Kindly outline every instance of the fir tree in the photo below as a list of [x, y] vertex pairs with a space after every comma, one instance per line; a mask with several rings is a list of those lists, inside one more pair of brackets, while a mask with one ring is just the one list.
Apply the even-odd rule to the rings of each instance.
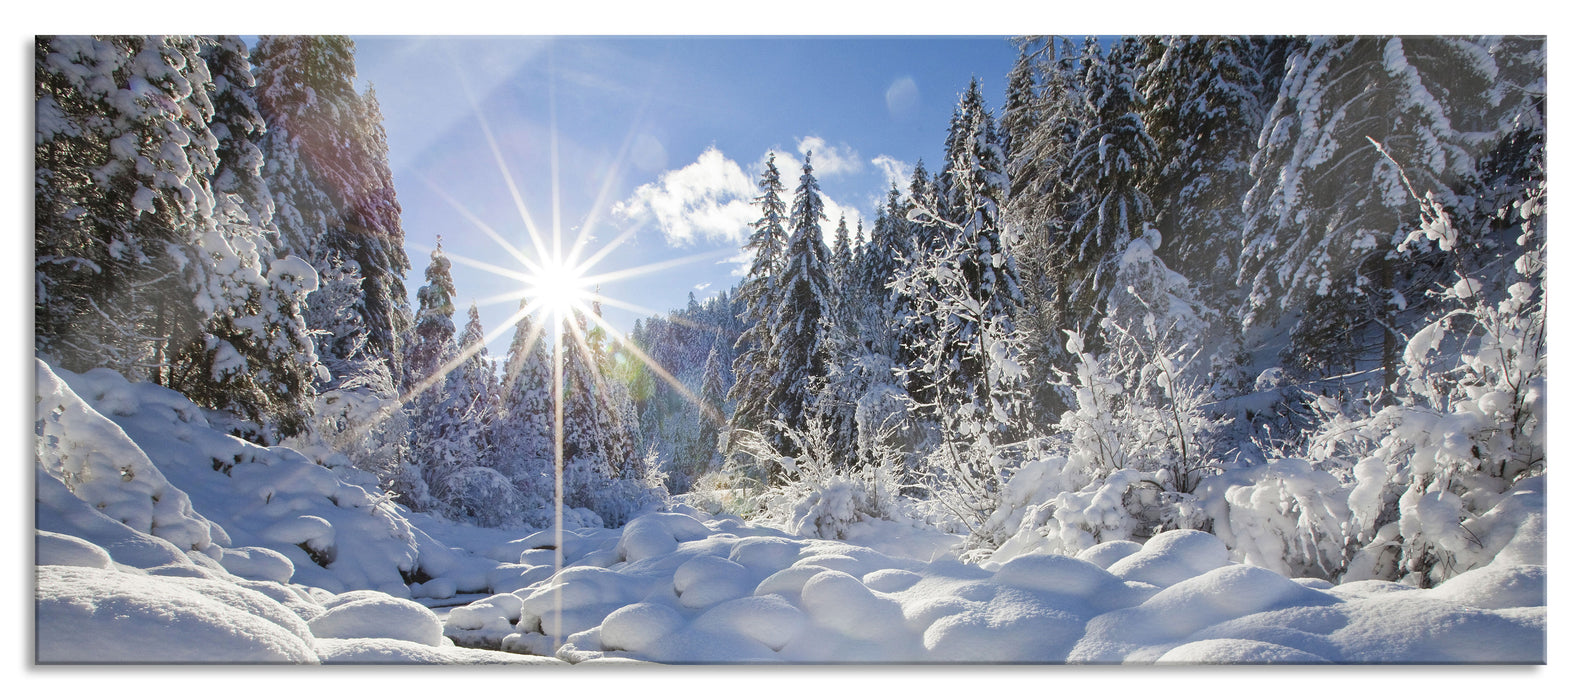
[[[419, 307], [416, 322], [406, 338], [405, 395], [409, 397], [409, 410], [412, 415], [412, 449], [429, 492], [444, 502], [449, 477], [476, 458], [472, 452], [473, 434], [469, 417], [448, 392], [445, 368], [456, 356], [455, 328], [453, 320], [455, 288], [450, 275], [450, 263], [443, 253], [441, 241], [436, 237], [436, 245], [425, 273], [426, 284], [418, 290]], [[400, 494], [413, 508], [428, 508], [437, 504], [417, 501], [414, 494]]]
[[1153, 215], [1152, 201], [1142, 187], [1159, 153], [1138, 112], [1140, 105], [1131, 68], [1132, 57], [1140, 50], [1133, 42], [1119, 41], [1107, 57], [1100, 51], [1097, 42], [1090, 40], [1081, 58], [1083, 99], [1095, 122], [1079, 136], [1066, 171], [1075, 199], [1069, 235], [1061, 244], [1061, 263], [1070, 266], [1071, 290], [1067, 300], [1075, 314], [1063, 320], [1092, 337], [1102, 313], [1101, 303], [1112, 283], [1117, 260]]
[[1270, 343], [1285, 347], [1284, 360], [1301, 373], [1353, 372], [1359, 361], [1382, 364], [1384, 387], [1394, 384], [1401, 333], [1399, 315], [1421, 304], [1423, 290], [1444, 278], [1443, 257], [1428, 250], [1404, 264], [1400, 250], [1418, 218], [1418, 208], [1388, 156], [1405, 168], [1406, 179], [1422, 192], [1449, 193], [1464, 191], [1477, 174], [1476, 136], [1488, 131], [1489, 102], [1496, 66], [1486, 50], [1461, 38], [1317, 37], [1294, 51], [1278, 98], [1265, 123], [1251, 168], [1256, 180], [1247, 195], [1239, 279], [1248, 291], [1240, 316], [1251, 350]]
[[746, 276], [739, 286], [735, 302], [743, 309], [740, 319], [750, 326], [736, 341], [737, 356], [733, 366], [734, 381], [728, 396], [735, 406], [731, 419], [731, 431], [742, 429], [758, 430], [775, 417], [770, 399], [770, 379], [776, 368], [772, 347], [776, 305], [779, 297], [777, 285], [787, 238], [785, 227], [785, 206], [780, 196], [784, 189], [771, 152], [760, 182], [761, 195], [754, 200], [761, 208], [762, 213], [745, 247], [753, 252], [753, 260]]
[[216, 165], [215, 140], [207, 124], [214, 111], [204, 84], [211, 80], [197, 40], [160, 37], [40, 37], [35, 41], [35, 352], [75, 372], [105, 366], [133, 379], [168, 383], [172, 351], [203, 339], [207, 318], [196, 302], [209, 268], [199, 260], [199, 236], [213, 228], [213, 202], [208, 181]]
[[[792, 430], [802, 430], [807, 427], [817, 395], [817, 384], [825, 377], [830, 356], [824, 340], [826, 319], [832, 309], [828, 265], [828, 251], [823, 241], [820, 221], [825, 219], [819, 187], [813, 174], [810, 150], [806, 155], [799, 184], [794, 194], [790, 220], [791, 230], [782, 267], [776, 285], [779, 295], [770, 347], [775, 359], [774, 372], [770, 381], [770, 406], [776, 418]], [[782, 436], [772, 440], [782, 455], [792, 453], [792, 444]]]
[[[326, 359], [333, 369], [354, 362], [395, 356], [398, 337], [409, 323], [402, 278], [408, 268], [382, 124], [374, 94], [357, 94], [353, 42], [345, 36], [261, 36], [254, 52], [258, 104], [270, 130], [264, 145], [267, 163], [266, 177], [276, 200], [281, 251], [311, 260], [322, 273], [355, 261], [361, 290], [352, 311], [366, 326], [366, 337], [359, 347], [364, 359], [334, 354]], [[336, 316], [339, 310], [310, 314], [319, 319]], [[310, 307], [323, 306], [318, 298], [310, 298]], [[345, 350], [335, 343], [320, 350]]]
[[1247, 165], [1257, 147], [1256, 137], [1274, 96], [1264, 88], [1270, 80], [1261, 72], [1257, 40], [1249, 37], [1170, 37], [1158, 40], [1159, 54], [1138, 77], [1139, 92], [1145, 104], [1143, 116], [1149, 135], [1159, 147], [1159, 158], [1146, 186], [1158, 203], [1156, 224], [1164, 239], [1160, 253], [1166, 264], [1200, 284], [1219, 309], [1226, 309], [1238, 296], [1233, 282], [1242, 224], [1240, 200], [1252, 183]]
[[493, 425], [494, 462], [522, 496], [527, 508], [530, 523], [542, 527], [550, 524], [553, 492], [554, 446], [553, 428], [555, 405], [551, 357], [544, 341], [545, 329], [526, 312], [527, 305], [524, 299], [506, 359], [500, 413]]
[[948, 166], [951, 188], [943, 197], [955, 203], [961, 220], [952, 223], [948, 246], [905, 274], [900, 285], [915, 301], [914, 318], [908, 318], [918, 330], [911, 340], [912, 362], [905, 368], [910, 382], [927, 387], [925, 407], [950, 430], [992, 437], [994, 445], [1019, 440], [1025, 433], [1020, 342], [1013, 326], [1016, 309], [1023, 301], [1014, 257], [1003, 243], [998, 204], [1008, 186], [992, 117], [971, 86], [962, 99], [955, 151]]

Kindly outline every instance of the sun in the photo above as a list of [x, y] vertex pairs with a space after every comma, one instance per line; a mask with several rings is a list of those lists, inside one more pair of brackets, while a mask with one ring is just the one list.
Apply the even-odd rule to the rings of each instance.
[[565, 320], [594, 296], [588, 279], [582, 275], [578, 267], [568, 261], [551, 258], [538, 265], [529, 273], [531, 280], [527, 289], [527, 297], [530, 304], [538, 307], [543, 316], [557, 325]]

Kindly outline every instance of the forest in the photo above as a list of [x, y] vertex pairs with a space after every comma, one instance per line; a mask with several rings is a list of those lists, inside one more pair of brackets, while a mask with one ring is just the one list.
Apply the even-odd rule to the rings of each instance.
[[[370, 494], [369, 503], [408, 520], [512, 533], [554, 532], [554, 572], [580, 556], [573, 545], [646, 522], [684, 512], [816, 540], [920, 542], [905, 555], [1007, 572], [1020, 557], [1135, 552], [1153, 542], [1218, 542], [1225, 560], [1324, 587], [1371, 581], [1427, 590], [1509, 558], [1542, 570], [1547, 411], [1546, 38], [1509, 36], [1227, 36], [1017, 37], [1003, 97], [968, 82], [943, 134], [941, 168], [916, 167], [867, 218], [827, 217], [812, 156], [760, 162], [747, 269], [734, 287], [620, 330], [602, 318], [598, 293], [565, 313], [544, 313], [545, 300], [522, 298], [505, 357], [491, 357], [476, 304], [458, 318], [465, 286], [437, 238], [427, 260], [412, 260], [402, 218], [377, 94], [357, 88], [354, 41], [345, 36], [49, 36], [36, 38], [34, 351], [39, 362], [38, 475], [88, 499], [94, 460], [57, 440], [68, 424], [45, 404], [59, 382], [118, 423], [111, 378], [172, 391], [242, 447], [213, 458], [213, 474], [289, 452]], [[329, 566], [336, 552], [291, 534], [295, 571]], [[553, 656], [565, 635], [594, 626], [568, 623], [512, 650]], [[442, 567], [406, 563], [399, 578], [416, 599]], [[409, 291], [401, 280], [418, 265], [425, 284]]]

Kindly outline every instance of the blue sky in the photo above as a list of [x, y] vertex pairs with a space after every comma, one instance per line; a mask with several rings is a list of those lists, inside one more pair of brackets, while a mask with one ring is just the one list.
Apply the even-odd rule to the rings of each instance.
[[[381, 37], [356, 37], [359, 80], [374, 85], [382, 105], [413, 270], [407, 279], [409, 293], [420, 285], [435, 235], [443, 236], [458, 291], [457, 326], [465, 322], [465, 306], [476, 298], [486, 330], [514, 313], [516, 301], [485, 302], [512, 294], [522, 283], [463, 262], [463, 258], [510, 269], [522, 268], [479, 222], [532, 255], [527, 229], [506, 177], [508, 173], [540, 235], [550, 238], [557, 218], [567, 248], [583, 228], [591, 234], [588, 254], [630, 231], [630, 235], [589, 271], [592, 275], [682, 259], [687, 263], [601, 284], [601, 293], [642, 310], [605, 305], [605, 317], [625, 332], [636, 318], [684, 306], [691, 291], [701, 299], [734, 285], [740, 267], [738, 246], [756, 212], [750, 205], [767, 151], [774, 150], [789, 194], [800, 172], [800, 150], [812, 148], [816, 175], [829, 201], [829, 236], [841, 211], [871, 222], [874, 205], [888, 188], [887, 168], [907, 174], [920, 157], [931, 171], [938, 168], [950, 114], [971, 77], [980, 78], [990, 104], [998, 108], [1016, 48], [1003, 37], [633, 38], [517, 37]], [[507, 332], [489, 344], [491, 355], [500, 357], [511, 340]], [[551, 156], [558, 148], [558, 189]]]

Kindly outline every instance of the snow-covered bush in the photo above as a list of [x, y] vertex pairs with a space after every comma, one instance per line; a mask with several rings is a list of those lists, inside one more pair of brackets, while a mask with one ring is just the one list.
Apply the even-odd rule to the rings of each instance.
[[1332, 474], [1302, 459], [1286, 458], [1271, 461], [1257, 468], [1251, 484], [1231, 486], [1225, 490], [1225, 521], [1217, 524], [1216, 532], [1247, 563], [1277, 571], [1288, 576], [1332, 579], [1346, 566], [1347, 522], [1350, 516], [1347, 497], [1350, 491]]
[[468, 466], [451, 473], [442, 484], [437, 498], [445, 504], [443, 511], [447, 517], [459, 521], [472, 522], [485, 527], [496, 527], [519, 522], [522, 516], [522, 503], [515, 486], [511, 481], [494, 469], [483, 466]]
[[[861, 461], [853, 467], [846, 467], [836, 456], [827, 423], [822, 415], [813, 415], [801, 431], [771, 420], [771, 429], [786, 439], [797, 456], [781, 455], [763, 434], [738, 428], [734, 442], [738, 464], [751, 465], [728, 480], [717, 482], [715, 505], [734, 504], [736, 510], [721, 510], [781, 527], [800, 534], [839, 539], [852, 524], [865, 520], [900, 519], [903, 506], [898, 494], [901, 487], [898, 456], [889, 453], [895, 448], [880, 447], [880, 455], [889, 454], [882, 462]], [[784, 473], [785, 483], [766, 487], [746, 474]]]
[[1160, 234], [1150, 227], [1114, 259], [1115, 285], [1106, 300], [1106, 314], [1100, 323], [1102, 349], [1092, 348], [1080, 331], [1066, 331], [1066, 350], [1073, 360], [1070, 372], [1054, 368], [1071, 409], [1063, 414], [1050, 441], [1058, 455], [1024, 462], [1010, 480], [987, 523], [999, 548], [993, 558], [1002, 560], [1018, 551], [1043, 551], [1073, 555], [1093, 545], [1120, 539], [1143, 539], [1170, 529], [1207, 529], [1211, 516], [1199, 489], [1205, 478], [1221, 471], [1213, 449], [1226, 422], [1205, 410], [1212, 397], [1209, 366], [1201, 342], [1212, 333], [1185, 278], [1167, 268], [1154, 254]]
[[[1485, 284], [1463, 264], [1457, 264], [1454, 284], [1437, 293], [1447, 306], [1408, 341], [1404, 354], [1401, 403], [1381, 409], [1358, 426], [1358, 435], [1372, 447], [1369, 458], [1358, 462], [1355, 477], [1367, 497], [1353, 497], [1358, 541], [1374, 553], [1393, 543], [1399, 556], [1384, 554], [1368, 567], [1348, 570], [1348, 578], [1395, 577], [1425, 587], [1490, 561], [1498, 551], [1482, 541], [1469, 523], [1494, 508], [1518, 481], [1545, 473], [1545, 409], [1547, 365], [1546, 326], [1547, 315], [1545, 189], [1542, 185], [1509, 205], [1520, 217], [1520, 232], [1507, 274], [1486, 280], [1505, 284], [1503, 292], [1485, 291]], [[1458, 233], [1445, 209], [1430, 196], [1420, 197], [1422, 223], [1407, 241], [1423, 238], [1456, 256]], [[1398, 525], [1390, 527], [1391, 516], [1398, 514]]]
[[1252, 484], [1227, 488], [1229, 526], [1220, 533], [1248, 562], [1293, 573], [1348, 580], [1387, 579], [1428, 587], [1490, 562], [1510, 539], [1490, 534], [1508, 528], [1518, 483], [1546, 472], [1544, 439], [1546, 375], [1545, 189], [1541, 184], [1508, 205], [1520, 228], [1501, 272], [1473, 271], [1458, 243], [1462, 238], [1446, 208], [1430, 195], [1419, 196], [1421, 223], [1400, 246], [1403, 252], [1424, 241], [1449, 254], [1454, 273], [1448, 288], [1430, 293], [1443, 303], [1406, 342], [1392, 401], [1365, 402], [1313, 396], [1310, 406], [1323, 422], [1294, 460], [1272, 462]]
[[335, 378], [334, 386], [315, 396], [313, 424], [305, 434], [286, 440], [284, 444], [339, 472], [354, 469], [372, 475], [379, 489], [389, 494], [405, 494], [415, 502], [428, 502], [427, 487], [414, 467], [407, 461], [409, 418], [399, 403], [399, 393], [387, 364], [381, 360], [347, 366], [354, 369], [350, 375]]

